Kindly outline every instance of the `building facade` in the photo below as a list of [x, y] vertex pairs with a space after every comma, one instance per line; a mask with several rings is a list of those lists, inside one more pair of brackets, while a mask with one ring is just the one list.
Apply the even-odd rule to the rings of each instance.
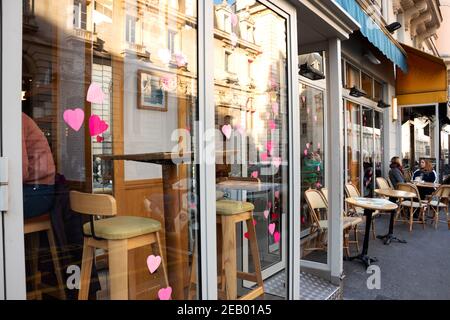
[[[445, 97], [441, 93], [442, 77], [422, 96], [410, 91], [411, 76], [427, 75], [426, 70], [415, 70], [414, 59], [423, 59], [440, 71], [436, 33], [443, 22], [439, 1], [338, 0], [334, 1], [236, 0], [24, 0], [20, 2], [2, 1], [2, 134], [2, 187], [3, 242], [0, 269], [0, 299], [44, 299], [54, 296], [60, 299], [253, 299], [266, 294], [276, 299], [306, 299], [309, 293], [300, 291], [300, 283], [314, 277], [339, 291], [344, 276], [343, 261], [346, 235], [342, 218], [345, 183], [353, 183], [363, 196], [374, 196], [375, 177], [387, 176], [390, 158], [399, 154], [411, 169], [418, 158], [433, 158], [444, 175], [448, 157], [444, 120], [440, 112]], [[327, 211], [312, 215], [306, 190], [328, 190]], [[21, 120], [25, 118], [37, 134], [29, 140]], [[108, 212], [98, 205], [106, 198], [114, 209]], [[45, 231], [49, 240], [37, 241], [39, 231]], [[399, 22], [402, 27], [393, 32], [391, 23]], [[25, 171], [34, 173], [25, 181]], [[47, 163], [36, 161], [45, 155]], [[35, 193], [48, 187], [49, 193]]]

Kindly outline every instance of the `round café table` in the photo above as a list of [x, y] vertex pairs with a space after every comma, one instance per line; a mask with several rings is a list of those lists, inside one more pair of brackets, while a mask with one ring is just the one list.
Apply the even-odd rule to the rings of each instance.
[[[410, 192], [398, 190], [388, 189], [375, 189], [374, 192], [379, 195], [402, 200], [403, 199], [410, 199], [411, 202], [416, 196], [416, 194]], [[391, 214], [388, 234], [382, 235], [377, 236], [378, 239], [384, 240], [384, 245], [389, 245], [392, 241], [396, 241], [400, 243], [407, 243], [407, 241], [396, 238], [393, 234], [394, 222], [396, 211], [392, 209]]]
[[425, 182], [419, 182], [413, 181], [413, 182], [417, 187], [428, 188], [436, 189], [440, 187], [441, 185], [437, 183]]
[[376, 198], [372, 198], [352, 197], [345, 200], [348, 204], [355, 207], [359, 207], [364, 209], [364, 215], [366, 216], [365, 229], [365, 233], [364, 237], [363, 248], [361, 254], [349, 258], [350, 261], [354, 260], [358, 260], [364, 264], [366, 268], [370, 266], [372, 262], [377, 262], [378, 260], [376, 258], [368, 256], [369, 238], [370, 234], [370, 230], [372, 223], [372, 216], [375, 211], [390, 211], [398, 209], [398, 205], [385, 199]]

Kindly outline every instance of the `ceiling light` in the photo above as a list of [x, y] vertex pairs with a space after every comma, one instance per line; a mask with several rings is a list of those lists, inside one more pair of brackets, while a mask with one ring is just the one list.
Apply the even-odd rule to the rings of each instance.
[[355, 86], [350, 89], [350, 95], [354, 97], [362, 97], [367, 96], [367, 93], [363, 90], [359, 89]]

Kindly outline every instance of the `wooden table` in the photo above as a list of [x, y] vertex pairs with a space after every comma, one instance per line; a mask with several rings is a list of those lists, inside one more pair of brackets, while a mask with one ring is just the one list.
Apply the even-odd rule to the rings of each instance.
[[440, 187], [441, 185], [437, 183], [424, 182], [420, 182], [414, 181], [412, 182], [418, 187], [427, 188], [431, 188], [436, 189]]
[[[410, 192], [398, 190], [388, 189], [375, 189], [374, 192], [379, 195], [384, 196], [391, 198], [395, 198], [400, 200], [400, 203], [404, 199], [410, 199], [411, 202], [416, 196], [416, 194]], [[396, 211], [392, 210], [391, 213], [389, 228], [388, 234], [384, 235], [377, 236], [378, 239], [384, 240], [384, 245], [389, 245], [392, 241], [396, 241], [400, 243], [407, 243], [407, 241], [396, 238], [393, 234], [394, 222]]]
[[184, 279], [183, 275], [185, 271], [183, 265], [184, 257], [187, 253], [182, 249], [183, 245], [189, 239], [183, 239], [179, 231], [180, 227], [179, 206], [180, 206], [179, 195], [179, 191], [174, 186], [179, 180], [176, 166], [184, 162], [192, 161], [193, 154], [189, 152], [182, 154], [176, 153], [164, 152], [162, 153], [134, 154], [126, 155], [102, 155], [98, 156], [103, 160], [124, 161], [133, 161], [137, 162], [157, 164], [162, 166], [163, 196], [165, 224], [166, 238], [167, 262], [169, 278], [169, 283], [173, 290], [172, 295], [173, 299], [185, 299], [184, 294]]
[[377, 210], [382, 211], [389, 211], [397, 209], [398, 207], [396, 204], [384, 199], [372, 198], [352, 197], [345, 200], [348, 204], [355, 207], [359, 207], [364, 209], [364, 215], [366, 216], [365, 229], [365, 233], [364, 237], [363, 248], [361, 254], [349, 258], [349, 260], [358, 260], [363, 263], [366, 267], [370, 266], [372, 262], [378, 261], [376, 258], [368, 256], [369, 238], [370, 230], [372, 223], [372, 217], [373, 213]]

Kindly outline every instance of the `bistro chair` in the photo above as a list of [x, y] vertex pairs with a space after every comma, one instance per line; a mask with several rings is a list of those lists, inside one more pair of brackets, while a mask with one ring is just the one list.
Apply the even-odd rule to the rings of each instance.
[[441, 185], [428, 199], [423, 201], [427, 206], [429, 210], [431, 209], [433, 213], [434, 225], [435, 223], [435, 229], [439, 228], [438, 227], [439, 221], [439, 216], [441, 209], [444, 209], [448, 220], [449, 211], [448, 206], [448, 201], [450, 194], [450, 185]]
[[[352, 198], [356, 198], [361, 197], [360, 193], [356, 186], [352, 183], [349, 183], [345, 185], [345, 190], [346, 196]], [[364, 214], [364, 209], [357, 207], [352, 207], [354, 208], [349, 208], [348, 214], [356, 215], [362, 217]], [[372, 221], [372, 235], [373, 239], [376, 239], [376, 235], [374, 219]], [[375, 211], [372, 216], [373, 217], [379, 216], [380, 212], [379, 211]]]
[[404, 172], [404, 177], [406, 182], [410, 182], [412, 179], [412, 174], [410, 170], [409, 169], [405, 169]]
[[[402, 221], [409, 224], [409, 231], [412, 232], [414, 222], [415, 223], [419, 223], [423, 225], [423, 230], [425, 227], [425, 210], [428, 204], [421, 200], [419, 192], [417, 186], [411, 183], [399, 183], [397, 189], [403, 191], [410, 192], [416, 194], [415, 198], [410, 200], [400, 201], [399, 208], [398, 206], [395, 222]], [[398, 217], [407, 210], [409, 210], [409, 218], [407, 213], [402, 220]], [[414, 214], [417, 210], [419, 211], [418, 216], [418, 220], [414, 221]]]
[[24, 224], [24, 234], [29, 237], [29, 247], [31, 254], [31, 260], [30, 262], [31, 272], [33, 279], [33, 291], [27, 294], [27, 299], [31, 300], [35, 299], [40, 300], [42, 299], [42, 288], [44, 285], [41, 281], [41, 275], [38, 269], [39, 255], [39, 249], [40, 247], [39, 242], [40, 232], [45, 232], [48, 240], [50, 253], [57, 282], [58, 294], [60, 299], [65, 300], [66, 297], [64, 287], [65, 284], [62, 276], [60, 263], [58, 257], [56, 243], [51, 223], [50, 214], [47, 214], [33, 218], [25, 219]]
[[385, 178], [381, 177], [377, 177], [376, 180], [377, 186], [381, 189], [393, 189], [391, 184]]
[[[110, 294], [111, 300], [127, 300], [129, 296], [129, 290], [128, 279], [129, 275], [128, 260], [128, 252], [134, 249], [146, 246], [152, 246], [153, 254], [161, 256], [161, 264], [157, 271], [159, 275], [161, 288], [169, 287], [166, 267], [161, 245], [160, 237], [161, 223], [154, 219], [132, 216], [117, 216], [117, 206], [114, 197], [104, 194], [93, 194], [70, 191], [70, 203], [72, 210], [81, 214], [89, 215], [90, 221], [83, 225], [84, 240], [79, 293], [78, 300], [86, 300], [88, 296], [92, 266], [95, 256], [95, 249], [100, 248], [108, 251]], [[104, 219], [96, 220], [93, 216], [100, 216]]]
[[[310, 236], [317, 232], [319, 233], [316, 239], [315, 249], [309, 247], [304, 250], [312, 251], [317, 250], [326, 250], [326, 245], [323, 238], [328, 229], [328, 219], [323, 219], [325, 218], [320, 212], [328, 210], [328, 199], [327, 201], [328, 192], [328, 188], [322, 188], [320, 191], [313, 189], [305, 190], [305, 196], [309, 209], [312, 223], [310, 229]], [[344, 213], [342, 216], [343, 220], [344, 242], [344, 249], [348, 258], [350, 255], [350, 244], [355, 243], [359, 252], [359, 247], [357, 234], [355, 232], [355, 240], [350, 242], [349, 238], [350, 230], [355, 228], [358, 224], [362, 222], [362, 219], [358, 217], [347, 217]]]

